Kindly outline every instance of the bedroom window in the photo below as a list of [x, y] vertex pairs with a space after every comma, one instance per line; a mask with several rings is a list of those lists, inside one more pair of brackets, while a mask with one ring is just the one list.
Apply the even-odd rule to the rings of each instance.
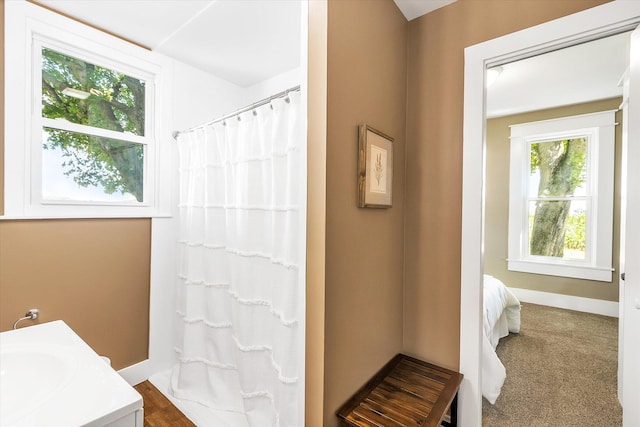
[[166, 58], [26, 2], [10, 2], [6, 7], [7, 34], [5, 52], [7, 106], [5, 153], [6, 165], [5, 218], [139, 217], [164, 216], [169, 210], [167, 189], [172, 188], [158, 172], [164, 145], [158, 136], [166, 132], [166, 122], [161, 118], [167, 113], [160, 101], [166, 91], [168, 62]]
[[511, 129], [508, 270], [611, 282], [612, 272], [613, 188], [614, 175], [615, 112], [609, 111], [600, 113], [515, 125]]

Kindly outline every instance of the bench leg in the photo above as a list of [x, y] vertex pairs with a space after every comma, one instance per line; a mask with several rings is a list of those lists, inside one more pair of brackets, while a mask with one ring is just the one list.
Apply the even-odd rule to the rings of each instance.
[[456, 393], [452, 401], [450, 408], [450, 422], [444, 421], [442, 421], [441, 425], [445, 427], [457, 427], [457, 402], [458, 394]]
[[456, 393], [452, 402], [451, 407], [451, 421], [450, 426], [453, 427], [457, 427], [457, 405], [458, 393]]

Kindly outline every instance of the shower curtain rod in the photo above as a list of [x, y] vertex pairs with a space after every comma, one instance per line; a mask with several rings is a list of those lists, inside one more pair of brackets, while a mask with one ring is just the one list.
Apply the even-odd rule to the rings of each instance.
[[280, 98], [287, 95], [292, 92], [299, 91], [300, 89], [300, 85], [298, 85], [256, 102], [248, 106], [235, 111], [234, 112], [212, 120], [188, 129], [180, 131], [174, 131], [172, 135], [173, 135], [174, 140], [177, 140], [178, 135], [220, 122], [239, 115], [245, 112], [249, 111], [266, 104], [270, 103], [272, 100]]

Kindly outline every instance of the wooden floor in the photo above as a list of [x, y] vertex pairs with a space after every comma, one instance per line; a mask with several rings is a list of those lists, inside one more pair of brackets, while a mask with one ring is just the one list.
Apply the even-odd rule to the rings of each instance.
[[148, 381], [146, 381], [135, 386], [135, 389], [142, 395], [144, 403], [144, 427], [195, 427], [195, 425], [186, 417], [157, 389]]

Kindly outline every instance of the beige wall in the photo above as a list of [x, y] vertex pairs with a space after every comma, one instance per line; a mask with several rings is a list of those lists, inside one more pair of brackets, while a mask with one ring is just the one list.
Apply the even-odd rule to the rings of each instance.
[[[58, 220], [0, 221], [0, 330], [9, 330], [15, 321], [31, 308], [39, 308], [41, 313], [38, 323], [62, 319], [98, 353], [110, 357], [114, 368], [119, 369], [147, 359], [148, 343], [149, 309], [150, 221], [146, 219], [132, 220]], [[34, 322], [24, 321], [20, 326], [28, 326]]]
[[[337, 425], [335, 413], [339, 406], [391, 358], [402, 350], [403, 239], [406, 87], [406, 52], [407, 22], [392, 0], [375, 1], [341, 0], [328, 3], [328, 71], [326, 200], [326, 274], [324, 426]], [[393, 208], [388, 209], [357, 208], [357, 161], [358, 125], [365, 123], [394, 138]]]
[[515, 1], [493, 0], [458, 0], [457, 2], [409, 22], [408, 57], [408, 79], [405, 232], [404, 348], [406, 352], [456, 370], [459, 363], [459, 327], [462, 172], [463, 85], [464, 48], [500, 36], [604, 3], [602, 0], [521, 0]]
[[[120, 369], [146, 359], [148, 354], [150, 259], [150, 219], [123, 219], [119, 220], [44, 220], [14, 221], [0, 220], [0, 331], [9, 330], [16, 319], [23, 316], [28, 309], [39, 308], [41, 312], [40, 322], [62, 319], [99, 353], [111, 357], [114, 369]], [[0, 89], [0, 177], [4, 176], [4, 85]], [[0, 77], [4, 77], [4, 25], [2, 25], [2, 55], [0, 59]], [[0, 185], [0, 213], [3, 204], [4, 185]], [[0, 22], [4, 22], [4, 1], [0, 5]]]
[[308, 106], [307, 199], [306, 320], [305, 365], [305, 426], [324, 426], [324, 376], [325, 330], [326, 224], [326, 191], [327, 163], [326, 159], [327, 141], [327, 2], [311, 1], [309, 6], [308, 63]]
[[[621, 98], [612, 99], [492, 119], [487, 121], [486, 160], [487, 164], [486, 187], [485, 249], [484, 258], [485, 272], [499, 278], [509, 286], [546, 292], [612, 301], [618, 301], [618, 275], [614, 273], [612, 282], [603, 282], [508, 271], [506, 263], [508, 244], [508, 229], [509, 187], [510, 125], [609, 110], [616, 110], [621, 102]], [[618, 271], [619, 261], [620, 175], [621, 125], [616, 127], [616, 154], [613, 238], [613, 267]], [[619, 111], [616, 116], [616, 122], [621, 123], [622, 115]]]

